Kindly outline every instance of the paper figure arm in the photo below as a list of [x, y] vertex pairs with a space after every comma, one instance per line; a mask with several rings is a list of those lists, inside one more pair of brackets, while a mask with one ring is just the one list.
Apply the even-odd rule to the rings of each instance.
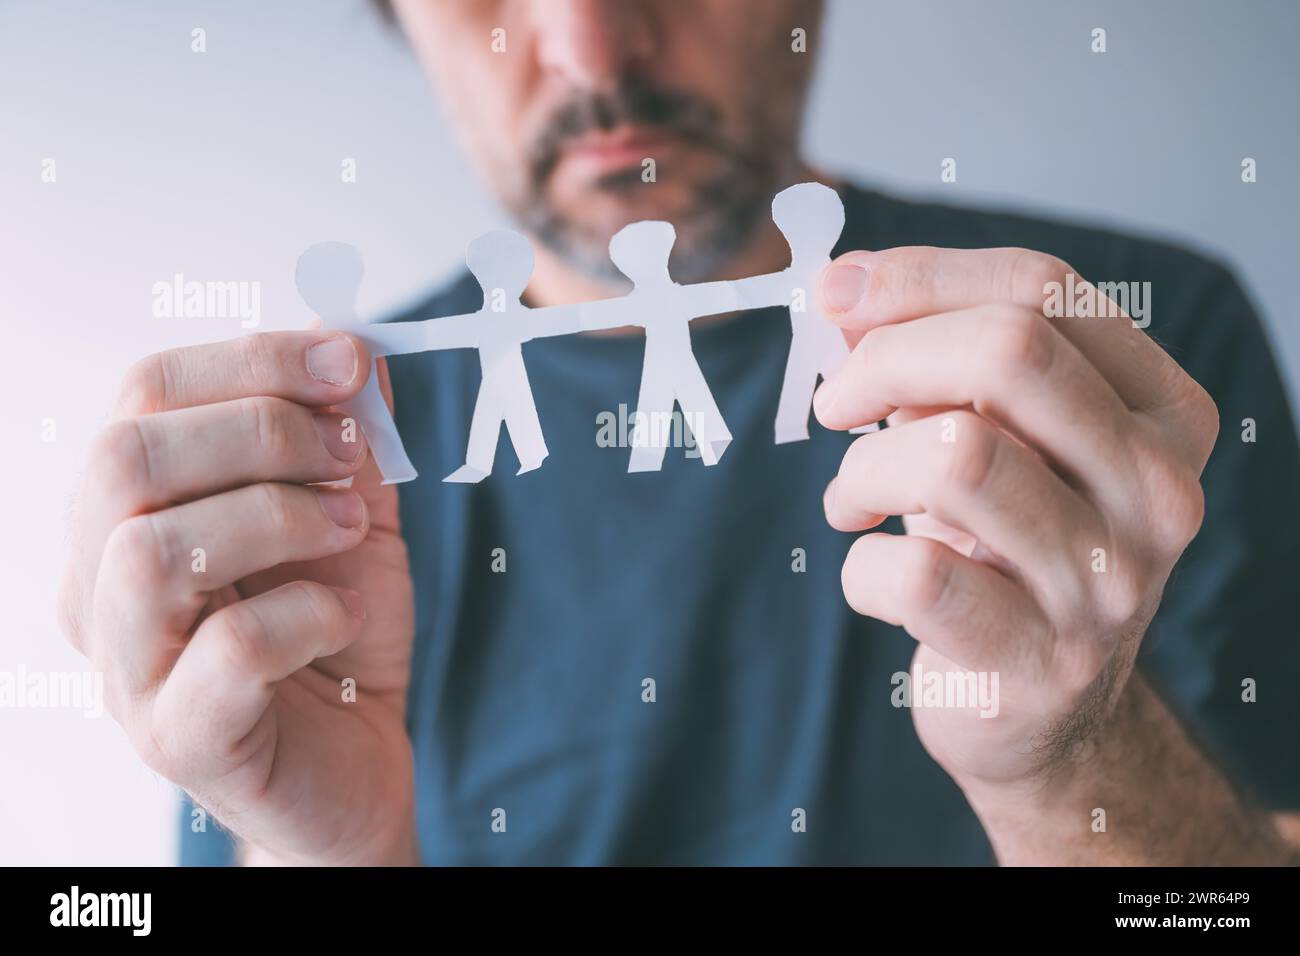
[[564, 305], [530, 309], [526, 318], [529, 340], [539, 338], [573, 334], [583, 330], [581, 309], [580, 305]]
[[577, 306], [581, 331], [595, 331], [630, 326], [644, 327], [645, 321], [637, 317], [637, 304], [642, 304], [639, 299], [633, 300], [633, 293], [627, 296], [584, 303]]
[[345, 329], [363, 340], [374, 357], [405, 354], [424, 351], [457, 348], [473, 348], [478, 346], [478, 317], [476, 313], [412, 322], [378, 323], [358, 323]]
[[793, 288], [798, 284], [793, 277], [790, 270], [786, 269], [779, 272], [755, 276], [731, 282], [741, 309], [755, 309], [773, 307], [785, 307], [790, 304]]
[[780, 272], [750, 277], [741, 280], [706, 282], [682, 287], [685, 293], [688, 311], [692, 319], [704, 316], [784, 305], [788, 305], [791, 293], [788, 269]]
[[732, 281], [716, 281], [684, 286], [680, 286], [688, 314], [691, 319], [734, 311], [740, 306]]

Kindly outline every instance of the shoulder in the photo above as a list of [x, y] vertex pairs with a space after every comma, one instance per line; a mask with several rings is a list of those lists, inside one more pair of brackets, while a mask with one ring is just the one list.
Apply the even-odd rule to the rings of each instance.
[[969, 207], [897, 198], [852, 186], [844, 192], [847, 225], [842, 243], [847, 248], [888, 248], [896, 246], [925, 245], [958, 248], [1016, 247], [1039, 251], [1065, 261], [1078, 279], [1099, 285], [1103, 283], [1138, 284], [1151, 318], [1148, 332], [1197, 378], [1204, 370], [1201, 366], [1228, 341], [1243, 338], [1257, 343], [1261, 336], [1256, 314], [1231, 269], [1216, 256], [1187, 244], [1096, 225], [991, 208]]
[[1195, 249], [1189, 244], [1087, 223], [1000, 209], [903, 199], [851, 186], [845, 193], [847, 219], [846, 240], [858, 235], [876, 240], [878, 247], [909, 245], [936, 245], [957, 248], [1018, 247], [1037, 250], [1063, 259], [1091, 281], [1122, 280], [1145, 275], [1147, 281], [1174, 279], [1181, 281], [1222, 282], [1232, 279], [1225, 264], [1207, 251]]

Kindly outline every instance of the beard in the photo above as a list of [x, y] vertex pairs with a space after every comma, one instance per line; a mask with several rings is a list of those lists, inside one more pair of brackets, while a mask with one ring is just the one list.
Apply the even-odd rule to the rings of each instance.
[[[568, 143], [591, 131], [608, 132], [623, 124], [633, 124], [668, 134], [715, 155], [714, 172], [688, 185], [688, 210], [674, 219], [677, 238], [670, 259], [670, 272], [678, 283], [694, 283], [714, 278], [745, 247], [768, 210], [771, 196], [795, 168], [794, 151], [785, 136], [773, 130], [787, 128], [784, 118], [759, 109], [752, 110], [745, 127], [747, 136], [733, 139], [723, 134], [719, 110], [707, 100], [689, 93], [658, 88], [641, 81], [628, 81], [612, 93], [577, 93], [555, 110], [529, 149], [524, 188], [505, 204], [518, 222], [554, 254], [584, 275], [606, 282], [625, 278], [608, 257], [609, 233], [556, 207], [547, 194], [547, 184]], [[654, 188], [643, 180], [640, 167], [599, 177], [591, 188], [609, 197], [632, 199], [634, 190]]]

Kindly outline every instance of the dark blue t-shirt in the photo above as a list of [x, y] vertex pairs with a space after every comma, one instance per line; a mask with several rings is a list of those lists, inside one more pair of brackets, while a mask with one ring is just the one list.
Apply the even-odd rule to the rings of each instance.
[[[692, 328], [692, 345], [735, 440], [715, 468], [670, 448], [662, 472], [627, 474], [628, 450], [599, 443], [600, 415], [635, 410], [644, 338], [570, 336], [529, 341], [522, 349], [550, 454], [541, 469], [516, 477], [516, 459], [503, 429], [494, 474], [477, 486], [440, 482], [461, 464], [481, 371], [473, 350], [433, 352], [390, 359], [400, 431], [421, 478], [399, 489], [414, 576], [418, 618], [408, 721], [414, 746], [421, 850], [428, 864], [985, 864], [993, 860], [987, 839], [958, 789], [921, 749], [908, 711], [891, 704], [892, 674], [907, 670], [916, 644], [899, 629], [853, 613], [840, 591], [840, 566], [855, 536], [835, 532], [824, 522], [822, 494], [852, 436], [812, 427], [809, 442], [774, 445], [773, 424], [791, 332], [784, 310], [766, 310]], [[1293, 421], [1265, 335], [1238, 285], [1223, 267], [1175, 247], [1027, 218], [907, 202], [849, 189], [845, 233], [837, 251], [921, 244], [954, 247], [1025, 246], [1058, 255], [1093, 281], [1151, 281], [1152, 333], [1217, 400], [1224, 427], [1204, 477], [1208, 505], [1203, 530], [1181, 561], [1143, 646], [1143, 669], [1201, 744], [1252, 798], [1273, 809], [1300, 808], [1300, 773], [1293, 751], [1300, 715], [1300, 588], [1300, 460]], [[479, 287], [467, 276], [404, 319], [473, 312], [482, 303]], [[225, 862], [230, 843], [219, 830], [193, 834], [182, 816], [184, 862]], [[1258, 681], [1258, 702], [1241, 701], [1245, 678]], [[1242, 442], [1242, 419], [1253, 418], [1258, 441]], [[504, 834], [491, 828], [498, 807], [507, 814]]]

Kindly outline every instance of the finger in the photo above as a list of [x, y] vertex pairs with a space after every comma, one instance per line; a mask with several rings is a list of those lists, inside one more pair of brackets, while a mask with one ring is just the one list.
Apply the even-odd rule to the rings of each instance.
[[[258, 333], [234, 340], [157, 353], [140, 361], [127, 373], [114, 406], [114, 418], [124, 418], [259, 395], [274, 396], [312, 406], [327, 406], [345, 401], [363, 388], [371, 365], [364, 343], [352, 336], [320, 329], [315, 331]], [[68, 564], [60, 589], [60, 618], [73, 645], [84, 646], [88, 614], [99, 564], [100, 547], [119, 516], [99, 512], [95, 490], [106, 461], [111, 465], [115, 453], [139, 447], [127, 430], [113, 435], [106, 432], [96, 445], [76, 506], [74, 551], [86, 559]]]
[[335, 405], [359, 393], [369, 374], [371, 359], [360, 339], [342, 332], [317, 331], [260, 332], [237, 339], [155, 353], [135, 364], [126, 375], [115, 406], [115, 417], [127, 417], [261, 395], [273, 396], [315, 407]]
[[[1043, 314], [1050, 293], [1057, 289], [1091, 287], [1060, 259], [1030, 250], [1011, 248], [964, 250], [923, 247], [903, 247], [875, 252], [850, 252], [836, 259], [823, 273], [819, 287], [820, 300], [827, 316], [847, 329], [863, 330], [990, 303], [1015, 304]], [[1120, 312], [1117, 318], [1086, 317], [1053, 319], [1055, 326], [1096, 367], [1131, 409], [1165, 413], [1182, 438], [1200, 448], [1204, 442], [1208, 396], [1155, 342]]]
[[119, 420], [106, 427], [97, 439], [89, 457], [88, 476], [79, 504], [78, 553], [85, 557], [76, 572], [93, 582], [106, 539], [121, 521], [146, 512], [260, 481], [321, 482], [342, 479], [358, 471], [363, 464], [366, 445], [360, 429], [337, 412], [311, 410], [283, 399], [260, 396]]
[[842, 569], [842, 585], [846, 600], [856, 612], [905, 628], [912, 637], [962, 666], [974, 670], [1006, 670], [1029, 676], [1045, 670], [1052, 633], [1044, 613], [1021, 587], [990, 566], [962, 555], [944, 544], [931, 539], [875, 532], [859, 538], [851, 547]]
[[858, 530], [876, 525], [882, 515], [928, 514], [938, 521], [969, 534], [1025, 582], [1046, 606], [1081, 598], [1080, 560], [1074, 551], [1104, 541], [1098, 513], [1033, 454], [990, 423], [970, 411], [960, 410], [862, 436], [848, 450], [826, 499], [828, 523], [840, 530]]
[[836, 502], [838, 474], [827, 485], [823, 493], [823, 503], [824, 513], [829, 524], [838, 531], [849, 532], [858, 532], [867, 531], [877, 527], [888, 518], [888, 514], [874, 512], [850, 506], [847, 502]]
[[820, 387], [813, 400], [819, 422], [831, 429], [847, 429], [886, 418], [901, 408], [942, 405], [969, 406], [1035, 449], [1071, 481], [1099, 495], [1128, 470], [1127, 444], [1137, 439], [1134, 417], [1108, 383], [1072, 344], [1040, 316], [1017, 306], [987, 305], [876, 328], [867, 333], [841, 368]]
[[315, 560], [351, 549], [364, 538], [368, 524], [364, 500], [352, 491], [264, 482], [130, 519], [117, 526], [108, 540], [93, 595], [94, 657], [131, 693], [138, 694], [156, 685], [170, 668], [181, 642], [213, 593], [251, 574], [291, 561]]
[[295, 581], [229, 606], [203, 620], [157, 693], [151, 717], [154, 737], [160, 749], [181, 765], [174, 769], [182, 781], [211, 780], [245, 764], [265, 739], [257, 730], [273, 698], [276, 684], [319, 659], [342, 651], [360, 635], [366, 618], [362, 598], [357, 592], [308, 581]]
[[129, 516], [261, 481], [313, 483], [344, 479], [361, 468], [366, 447], [363, 434], [336, 412], [312, 410], [284, 399], [261, 396], [124, 419], [107, 427], [90, 460], [98, 480], [86, 490], [90, 513], [111, 526]]

